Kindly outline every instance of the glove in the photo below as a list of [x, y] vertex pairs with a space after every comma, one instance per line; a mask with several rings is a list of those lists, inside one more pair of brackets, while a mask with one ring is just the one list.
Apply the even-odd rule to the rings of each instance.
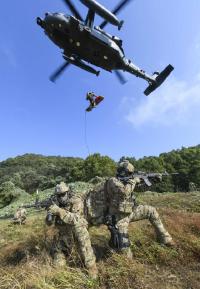
[[132, 179], [130, 179], [129, 178], [128, 183], [135, 186], [137, 183], [140, 183], [140, 178], [136, 177]]
[[158, 174], [157, 177], [158, 180], [161, 181], [162, 181], [162, 174]]
[[60, 208], [55, 204], [51, 206], [50, 206], [48, 210], [48, 212], [54, 215], [59, 216], [60, 214], [60, 210], [63, 210]]
[[52, 213], [48, 211], [45, 221], [48, 226], [50, 226], [54, 223], [55, 217]]

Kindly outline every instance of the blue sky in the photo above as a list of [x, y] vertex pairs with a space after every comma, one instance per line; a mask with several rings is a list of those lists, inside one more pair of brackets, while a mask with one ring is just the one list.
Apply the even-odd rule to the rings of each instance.
[[[48, 76], [63, 62], [59, 48], [49, 41], [35, 21], [36, 16], [43, 17], [45, 12], [68, 12], [61, 0], [22, 0], [18, 1], [2, 1], [1, 6], [0, 30], [1, 34], [0, 43], [0, 77], [1, 81], [0, 92], [0, 160], [26, 153], [38, 153], [46, 155], [78, 156], [86, 157], [88, 153], [85, 141], [85, 109], [87, 105], [85, 98], [86, 92], [91, 90], [105, 97], [105, 101], [95, 110], [87, 115], [87, 140], [90, 153], [98, 152], [104, 155], [108, 155], [117, 160], [123, 155], [139, 157], [153, 155], [187, 146], [200, 144], [200, 25], [200, 0], [134, 0], [118, 17], [125, 20], [124, 28], [119, 32], [115, 27], [108, 25], [106, 30], [114, 35], [118, 35], [123, 39], [124, 49], [127, 57], [131, 59], [140, 67], [150, 73], [162, 69], [170, 63], [175, 67], [174, 72], [158, 90], [146, 98], [143, 92], [147, 83], [129, 74], [125, 74], [128, 81], [124, 86], [120, 85], [114, 76], [102, 70], [98, 78], [88, 73], [71, 66], [55, 85], [50, 82]], [[103, 0], [100, 2], [110, 8], [114, 7], [118, 1], [113, 0], [107, 1]], [[78, 0], [73, 1], [80, 9], [83, 16], [87, 10]], [[96, 24], [100, 23], [101, 19], [97, 18]]]

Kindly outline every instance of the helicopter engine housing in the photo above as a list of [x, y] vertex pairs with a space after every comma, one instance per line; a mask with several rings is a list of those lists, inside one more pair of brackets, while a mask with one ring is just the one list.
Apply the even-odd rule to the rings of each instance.
[[110, 11], [102, 5], [96, 1], [94, 0], [80, 0], [82, 3], [90, 9], [94, 11], [100, 16], [106, 20], [110, 23], [116, 26], [118, 26], [119, 31], [120, 30], [123, 24], [123, 21], [121, 21]]

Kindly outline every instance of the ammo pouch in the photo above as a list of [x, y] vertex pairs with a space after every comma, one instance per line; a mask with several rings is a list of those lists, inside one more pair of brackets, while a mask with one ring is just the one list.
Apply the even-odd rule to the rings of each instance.
[[[132, 213], [134, 205], [135, 205], [135, 196], [132, 194], [126, 192], [126, 190], [122, 190], [117, 187], [117, 184], [112, 183], [112, 179], [107, 181], [106, 181], [104, 189], [105, 193], [105, 197], [107, 205], [109, 208], [109, 212], [111, 212], [115, 214], [117, 213], [128, 214]], [[116, 185], [116, 190], [115, 192], [112, 186], [114, 185], [112, 184]], [[111, 180], [111, 184], [110, 182]]]
[[133, 201], [129, 201], [128, 199], [128, 201], [124, 200], [124, 201], [119, 202], [118, 206], [119, 210], [120, 213], [124, 213], [128, 214], [132, 213], [133, 208], [134, 204]]

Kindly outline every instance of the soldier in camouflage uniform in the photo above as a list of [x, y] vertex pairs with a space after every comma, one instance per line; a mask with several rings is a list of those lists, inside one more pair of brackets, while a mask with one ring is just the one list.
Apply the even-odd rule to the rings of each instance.
[[[132, 258], [128, 233], [128, 227], [130, 222], [138, 221], [139, 220], [148, 219], [154, 228], [159, 242], [167, 246], [171, 246], [174, 244], [172, 238], [168, 232], [167, 232], [162, 223], [158, 213], [154, 207], [146, 205], [137, 205], [135, 199], [133, 191], [134, 191], [136, 185], [140, 183], [140, 179], [136, 178], [131, 178], [124, 182], [115, 177], [108, 179], [105, 185], [105, 191], [107, 198], [107, 215], [111, 217], [111, 222], [108, 221], [108, 226], [110, 230], [111, 234], [111, 239], [110, 243], [114, 248], [126, 253], [128, 257]], [[132, 164], [127, 161], [124, 161], [119, 164], [118, 171], [118, 175], [127, 177], [134, 173], [134, 168]]]
[[73, 194], [63, 181], [62, 183], [56, 186], [55, 191], [59, 205], [60, 206], [54, 205], [49, 208], [47, 216], [47, 224], [50, 223], [51, 215], [55, 216], [54, 224], [58, 228], [59, 234], [54, 240], [54, 244], [53, 248], [54, 254], [54, 261], [55, 265], [64, 265], [65, 261], [66, 255], [68, 255], [75, 241], [81, 256], [88, 271], [90, 277], [97, 278], [97, 274], [96, 259], [92, 248], [89, 234], [88, 229], [88, 224], [83, 214], [84, 208], [82, 199], [79, 197], [73, 196]]
[[23, 207], [23, 203], [17, 210], [12, 221], [13, 224], [17, 224], [21, 225], [26, 223], [27, 213], [26, 209], [24, 208]]
[[193, 182], [189, 182], [189, 192], [192, 192], [197, 191], [197, 187], [195, 183]]

